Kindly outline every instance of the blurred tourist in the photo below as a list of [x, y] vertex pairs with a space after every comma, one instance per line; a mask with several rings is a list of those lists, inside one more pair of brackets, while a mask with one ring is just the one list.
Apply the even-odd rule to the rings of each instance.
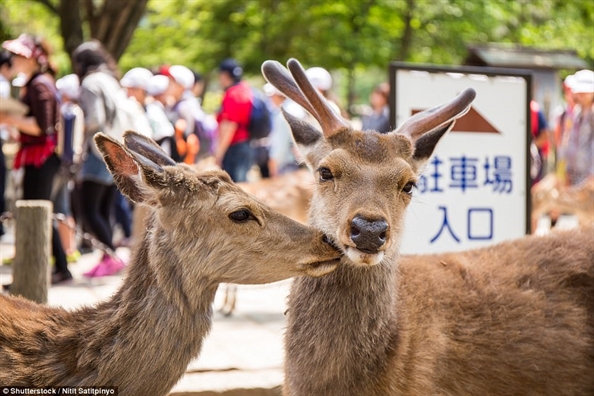
[[[11, 60], [12, 54], [5, 50], [0, 50], [0, 100], [9, 98], [11, 90], [10, 79], [12, 78], [11, 71], [12, 62]], [[9, 136], [9, 131], [7, 127], [3, 125], [0, 125], [0, 214], [6, 211], [5, 196], [6, 177], [7, 171], [6, 162], [2, 147], [5, 140], [8, 140]], [[0, 220], [0, 237], [5, 234], [2, 222]]]
[[166, 98], [166, 94], [169, 84], [169, 77], [162, 75], [155, 75], [149, 79], [146, 87], [148, 98], [146, 105], [147, 115], [153, 131], [153, 138], [175, 162], [182, 162], [175, 143], [174, 127], [167, 117], [165, 110]]
[[532, 133], [531, 154], [532, 157], [531, 170], [532, 185], [540, 181], [547, 172], [547, 163], [549, 151], [549, 141], [551, 134], [545, 116], [537, 102], [533, 100], [530, 102], [531, 122]]
[[275, 87], [268, 83], [264, 87], [264, 92], [269, 96], [272, 103], [272, 128], [269, 139], [270, 141], [270, 152], [269, 167], [271, 176], [273, 177], [285, 174], [294, 171], [300, 167], [294, 155], [295, 150], [290, 128], [282, 113], [282, 109], [298, 119], [304, 119], [306, 115], [305, 111], [298, 105], [286, 97]]
[[75, 223], [72, 211], [71, 197], [74, 186], [74, 179], [82, 158], [84, 139], [84, 115], [78, 103], [80, 96], [80, 85], [78, 76], [74, 74], [69, 74], [56, 81], [56, 85], [61, 101], [60, 112], [61, 114], [57, 152], [62, 161], [61, 170], [53, 185], [52, 200], [54, 204], [54, 212], [63, 215], [64, 219], [57, 224], [60, 237], [68, 262], [76, 262], [81, 255], [76, 246], [76, 236]]
[[[117, 95], [124, 94], [116, 76], [116, 66], [112, 58], [98, 41], [90, 41], [80, 45], [73, 53], [73, 62], [75, 71], [81, 80], [81, 90], [80, 104], [85, 116], [85, 127], [87, 139], [84, 158], [81, 171], [79, 175], [80, 187], [80, 201], [82, 216], [92, 234], [102, 243], [114, 253], [115, 249], [112, 239], [112, 228], [110, 222], [110, 215], [116, 190], [114, 181], [92, 139], [93, 135], [101, 131], [109, 131], [116, 121], [118, 109], [116, 105]], [[84, 275], [91, 277], [113, 275], [125, 267], [123, 261], [114, 255], [104, 254], [97, 266]]]
[[389, 84], [385, 83], [381, 83], [374, 88], [370, 95], [369, 101], [372, 109], [371, 113], [362, 117], [362, 130], [374, 130], [381, 133], [387, 133], [392, 130], [389, 117], [390, 116], [389, 109]]
[[566, 161], [566, 169], [568, 185], [573, 186], [583, 183], [587, 180], [594, 177], [594, 72], [590, 70], [580, 70], [574, 74], [575, 80], [571, 88], [575, 96], [576, 106], [575, 108], [573, 126], [571, 130], [565, 155]]
[[200, 149], [200, 143], [196, 131], [196, 119], [190, 99], [192, 97], [191, 90], [194, 85], [194, 75], [191, 70], [184, 66], [180, 65], [172, 65], [165, 71], [170, 78], [167, 92], [168, 100], [170, 103], [167, 109], [169, 120], [173, 123], [175, 131], [177, 151], [184, 163], [192, 164], [196, 162], [198, 153]]
[[[49, 59], [50, 51], [46, 43], [37, 37], [22, 33], [17, 39], [3, 42], [2, 47], [12, 53], [12, 71], [15, 76], [19, 72], [25, 77], [26, 81], [20, 100], [30, 109], [25, 116], [0, 114], [0, 123], [11, 125], [18, 129], [20, 147], [15, 157], [14, 169], [24, 168], [23, 191], [22, 199], [29, 200], [37, 199], [50, 200], [55, 176], [60, 168], [60, 160], [55, 152], [56, 147], [57, 127], [59, 120], [59, 109], [57, 93]], [[55, 268], [51, 279], [53, 284], [69, 280], [72, 276], [67, 267], [66, 258], [55, 223], [52, 232], [52, 252], [55, 262]]]
[[575, 102], [575, 95], [571, 90], [575, 80], [575, 75], [568, 75], [563, 82], [563, 93], [565, 102], [562, 107], [558, 112], [556, 117], [556, 122], [554, 135], [556, 170], [557, 177], [564, 183], [566, 179], [566, 163], [565, 154], [569, 140], [570, 133], [573, 127]]
[[219, 66], [219, 84], [225, 91], [217, 120], [219, 124], [218, 143], [215, 153], [216, 161], [231, 177], [234, 182], [247, 182], [247, 174], [253, 162], [253, 152], [250, 146], [248, 126], [252, 107], [252, 90], [246, 82], [242, 81], [243, 71], [240, 65], [233, 59], [224, 59]]

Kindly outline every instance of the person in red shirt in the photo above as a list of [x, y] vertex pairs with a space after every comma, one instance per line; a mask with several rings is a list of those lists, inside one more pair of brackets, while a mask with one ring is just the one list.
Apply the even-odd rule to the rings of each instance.
[[230, 176], [234, 182], [242, 182], [247, 180], [247, 174], [253, 162], [253, 151], [249, 143], [249, 136], [248, 125], [252, 108], [253, 94], [249, 85], [242, 80], [243, 71], [239, 64], [233, 59], [226, 59], [219, 65], [219, 82], [225, 92], [217, 119], [219, 124], [218, 137], [218, 144], [214, 154], [217, 162]]

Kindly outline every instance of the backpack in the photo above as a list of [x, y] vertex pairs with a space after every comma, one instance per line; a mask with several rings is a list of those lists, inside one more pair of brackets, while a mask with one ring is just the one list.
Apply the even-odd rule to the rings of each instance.
[[70, 103], [66, 103], [61, 106], [61, 121], [58, 128], [56, 152], [61, 161], [62, 167], [71, 170], [81, 163], [84, 146], [84, 116], [81, 109], [77, 105]]
[[272, 124], [270, 111], [267, 104], [266, 99], [260, 91], [253, 89], [252, 108], [248, 125], [248, 130], [250, 135], [249, 140], [252, 141], [268, 137], [272, 128]]

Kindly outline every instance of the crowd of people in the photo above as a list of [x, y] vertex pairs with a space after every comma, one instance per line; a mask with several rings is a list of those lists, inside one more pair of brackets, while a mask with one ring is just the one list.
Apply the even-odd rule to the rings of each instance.
[[[530, 106], [531, 114], [532, 137], [531, 152], [531, 173], [533, 188], [533, 192], [549, 188], [560, 190], [568, 189], [575, 191], [594, 185], [594, 71], [584, 69], [566, 77], [562, 83], [564, 103], [554, 110], [548, 121], [543, 111], [536, 102], [532, 101]], [[551, 227], [555, 225], [561, 213], [555, 208], [548, 214], [551, 222]]]
[[[156, 65], [152, 70], [135, 66], [120, 77], [116, 62], [98, 41], [82, 43], [72, 55], [74, 73], [55, 79], [58, 74], [50, 60], [50, 50], [43, 40], [31, 35], [24, 34], [15, 39], [3, 42], [0, 54], [0, 98], [6, 103], [17, 101], [22, 105], [20, 114], [4, 106], [0, 110], [0, 214], [8, 209], [4, 201], [7, 171], [2, 145], [6, 141], [19, 142], [12, 168], [22, 172], [22, 192], [18, 198], [52, 200], [55, 213], [61, 214], [61, 221], [55, 222], [52, 233], [53, 284], [73, 279], [67, 264], [77, 260], [82, 248], [73, 229], [76, 224], [102, 244], [105, 252], [99, 262], [86, 276], [97, 277], [117, 273], [127, 264], [115, 254], [117, 246], [131, 246], [133, 205], [116, 189], [113, 179], [93, 142], [92, 136], [100, 131], [120, 139], [125, 130], [132, 129], [151, 137], [177, 162], [192, 164], [210, 160], [229, 173], [234, 182], [243, 182], [255, 164], [263, 177], [274, 177], [297, 170], [300, 162], [282, 111], [316, 125], [312, 116], [270, 84], [263, 85], [263, 94], [245, 81], [242, 66], [234, 59], [224, 59], [218, 66], [218, 85], [224, 93], [217, 114], [209, 114], [203, 110], [201, 100], [204, 90], [204, 80], [200, 74], [183, 65]], [[533, 177], [536, 182], [542, 175], [550, 152], [555, 154], [556, 168], [567, 185], [576, 185], [594, 176], [594, 71], [582, 70], [564, 80], [565, 105], [555, 122], [554, 133], [550, 132], [545, 117], [536, 104], [532, 103], [534, 148], [540, 163]], [[362, 117], [362, 129], [386, 133], [392, 130], [389, 118], [389, 85], [383, 82], [374, 88], [369, 97], [370, 113]], [[332, 76], [325, 68], [313, 67], [305, 71], [313, 86], [328, 100], [336, 113], [346, 115], [331, 98]], [[264, 134], [254, 132], [254, 115], [260, 103], [265, 103], [268, 127]], [[117, 225], [121, 228], [122, 237], [116, 242], [113, 235]], [[4, 231], [0, 221], [0, 237]]]
[[[200, 105], [205, 83], [200, 74], [182, 65], [157, 65], [152, 69], [134, 67], [121, 76], [112, 57], [97, 40], [82, 43], [72, 54], [73, 73], [57, 78], [59, 72], [52, 67], [49, 48], [42, 39], [24, 33], [17, 38], [3, 42], [0, 57], [0, 95], [20, 101], [27, 111], [22, 114], [0, 109], [0, 141], [19, 142], [12, 169], [24, 169], [21, 199], [50, 199], [62, 221], [55, 221], [52, 236], [52, 253], [54, 265], [52, 284], [73, 279], [67, 264], [77, 260], [86, 244], [76, 240], [75, 224], [102, 244], [105, 252], [99, 262], [86, 276], [95, 277], [115, 274], [127, 265], [115, 252], [117, 247], [131, 245], [133, 204], [123, 197], [116, 188], [113, 179], [93, 142], [92, 136], [100, 131], [120, 139], [125, 130], [132, 129], [151, 137], [177, 162], [196, 164], [203, 160], [214, 162], [228, 173], [235, 182], [247, 181], [248, 171], [257, 164], [262, 177], [275, 177], [296, 170], [299, 164], [288, 125], [282, 116], [281, 108], [302, 120], [310, 117], [302, 108], [268, 84], [260, 92], [245, 81], [241, 65], [234, 59], [223, 59], [218, 68], [218, 84], [224, 92], [219, 111], [215, 114], [207, 114]], [[306, 71], [310, 79], [322, 95], [329, 95], [333, 77], [324, 68], [315, 67]], [[254, 113], [258, 104], [257, 98], [263, 99], [269, 131], [254, 138]], [[3, 199], [7, 170], [0, 167], [0, 214], [6, 210]], [[119, 225], [122, 237], [115, 241], [114, 231]], [[0, 164], [4, 167], [5, 159], [0, 157]], [[337, 113], [341, 109], [334, 103]]]
[[594, 72], [590, 70], [581, 70], [567, 77], [564, 81], [565, 106], [557, 118], [554, 133], [554, 142], [557, 148], [557, 172], [567, 186], [577, 186], [594, 177]]

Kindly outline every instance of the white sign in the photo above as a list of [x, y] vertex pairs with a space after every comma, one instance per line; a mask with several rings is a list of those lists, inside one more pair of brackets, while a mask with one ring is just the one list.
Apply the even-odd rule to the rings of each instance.
[[473, 87], [477, 93], [472, 108], [440, 142], [424, 170], [407, 212], [405, 232], [401, 247], [402, 253], [426, 253], [465, 250], [523, 236], [529, 229], [528, 207], [529, 203], [528, 147], [529, 143], [529, 103], [530, 75], [470, 74], [468, 68], [438, 70], [416, 69], [403, 65], [393, 65], [391, 69], [394, 111], [392, 117], [397, 127], [415, 113], [450, 101], [466, 88]]

